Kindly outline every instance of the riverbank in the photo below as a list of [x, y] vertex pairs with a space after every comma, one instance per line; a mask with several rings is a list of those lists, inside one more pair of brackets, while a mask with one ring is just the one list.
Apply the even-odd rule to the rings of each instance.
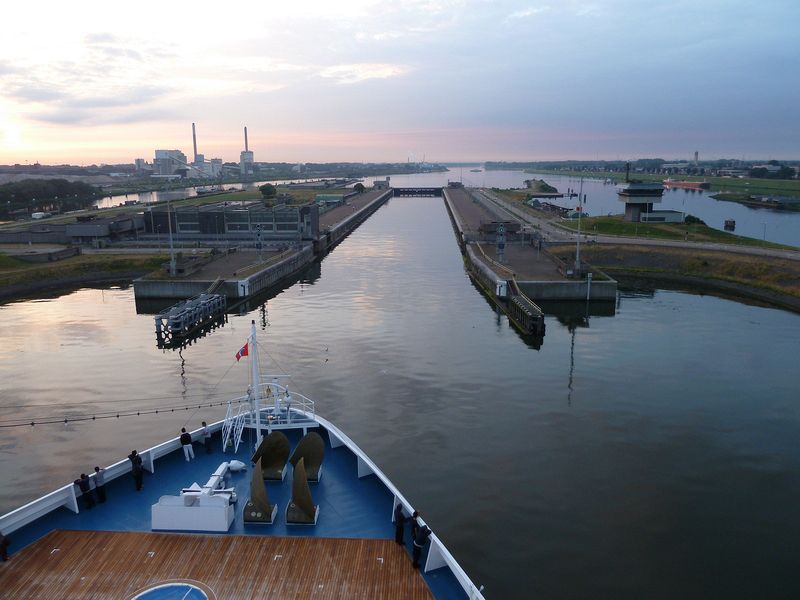
[[27, 297], [36, 294], [84, 285], [123, 281], [127, 283], [133, 279], [159, 268], [168, 259], [166, 255], [149, 254], [141, 255], [109, 255], [99, 254], [78, 256], [54, 263], [31, 264], [8, 256], [0, 255], [0, 302]]
[[[715, 251], [666, 247], [619, 245], [585, 245], [581, 250], [581, 258], [623, 283], [646, 282], [657, 288], [663, 286], [693, 291], [713, 292], [723, 296], [758, 301], [766, 304], [800, 313], [800, 265], [796, 261], [774, 258], [767, 261], [759, 257]], [[564, 260], [574, 260], [574, 245], [557, 245], [550, 248], [551, 253]]]
[[764, 196], [747, 193], [729, 192], [720, 192], [710, 196], [716, 200], [741, 203], [746, 206], [757, 208], [768, 208], [773, 210], [800, 211], [800, 195], [796, 200], [792, 197], [792, 201], [782, 201], [778, 198], [768, 195]]
[[[712, 191], [736, 191], [740, 193], [774, 195], [800, 196], [800, 179], [788, 180], [707, 176], [672, 176], [673, 179], [679, 179], [684, 181], [705, 182], [710, 183]], [[554, 175], [577, 178], [584, 177], [604, 180], [608, 179], [616, 183], [625, 181], [625, 174], [601, 171], [572, 171], [541, 169], [525, 169], [526, 173], [541, 175]], [[670, 176], [661, 174], [632, 173], [630, 178], [644, 181], [655, 181], [662, 182]]]
[[[741, 236], [709, 227], [702, 223], [640, 223], [625, 221], [622, 215], [614, 216], [586, 217], [581, 219], [581, 233], [589, 235], [603, 235], [636, 238], [713, 242], [743, 246], [796, 250], [794, 247]], [[577, 219], [559, 221], [559, 226], [577, 232], [578, 226]]]

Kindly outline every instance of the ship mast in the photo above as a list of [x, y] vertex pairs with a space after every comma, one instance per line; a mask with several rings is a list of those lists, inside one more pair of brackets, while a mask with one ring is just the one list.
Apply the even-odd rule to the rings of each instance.
[[261, 411], [260, 400], [260, 377], [259, 360], [255, 320], [251, 320], [251, 334], [250, 336], [251, 350], [250, 354], [251, 358], [251, 391], [252, 395], [251, 399], [256, 422], [256, 448], [260, 445], [263, 438], [261, 430], [261, 420], [260, 415]]

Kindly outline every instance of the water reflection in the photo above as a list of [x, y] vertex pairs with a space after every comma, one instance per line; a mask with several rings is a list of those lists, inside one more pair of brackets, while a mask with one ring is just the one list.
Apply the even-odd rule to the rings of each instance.
[[[233, 358], [248, 334], [250, 320], [265, 314], [269, 324], [264, 346], [275, 360], [263, 367], [292, 375], [292, 387], [317, 400], [318, 412], [346, 431], [422, 513], [472, 578], [493, 598], [676, 598], [798, 596], [800, 455], [796, 356], [800, 316], [705, 296], [666, 291], [627, 294], [614, 316], [591, 316], [590, 328], [581, 326], [581, 316], [547, 316], [547, 342], [535, 351], [468, 279], [443, 206], [406, 198], [380, 210], [341, 245], [367, 245], [388, 235], [412, 238], [400, 260], [364, 259], [335, 251], [324, 260], [324, 277], [284, 288], [242, 317], [230, 313], [226, 326], [178, 353], [159, 350], [152, 343], [152, 316], [134, 313], [133, 291], [85, 289], [47, 301], [0, 305], [0, 421], [121, 409], [132, 417], [2, 430], [0, 513], [39, 496], [105, 457], [114, 460], [135, 447], [149, 447], [175, 435], [188, 420], [192, 427], [224, 417], [224, 407], [207, 405], [240, 395], [247, 384], [247, 367]], [[378, 318], [361, 321], [353, 280]], [[87, 325], [79, 347], [60, 345], [75, 334], [74, 323]], [[397, 222], [415, 224], [398, 231]]]
[[180, 351], [204, 338], [217, 329], [225, 326], [228, 321], [228, 315], [224, 314], [207, 321], [198, 327], [191, 330], [188, 334], [182, 335], [173, 334], [172, 336], [164, 335], [161, 329], [156, 329], [156, 346], [161, 349], [178, 349], [181, 356]]

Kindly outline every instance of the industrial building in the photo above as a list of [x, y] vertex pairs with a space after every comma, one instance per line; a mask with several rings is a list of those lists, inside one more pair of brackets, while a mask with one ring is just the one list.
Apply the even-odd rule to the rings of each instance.
[[[218, 179], [222, 177], [224, 167], [222, 158], [206, 159], [204, 154], [198, 152], [196, 124], [192, 123], [193, 158], [190, 164], [185, 154], [179, 150], [156, 149], [152, 168], [142, 159], [136, 159], [135, 163], [137, 173], [151, 172], [153, 177], [168, 178], [176, 177], [209, 178]], [[245, 126], [245, 150], [240, 155], [240, 173], [249, 175], [253, 175], [254, 154], [248, 149], [247, 130]]]
[[179, 150], [170, 150], [156, 149], [153, 165], [153, 174], [159, 176], [171, 176], [179, 173], [179, 170], [186, 170], [187, 166], [187, 157]]
[[165, 235], [170, 229], [175, 235], [191, 237], [202, 236], [224, 236], [235, 238], [251, 237], [260, 233], [262, 240], [315, 240], [319, 233], [319, 208], [315, 202], [302, 205], [277, 205], [273, 207], [266, 207], [263, 202], [255, 201], [225, 202], [201, 206], [179, 208], [169, 212], [166, 207], [153, 207], [144, 214], [146, 232]]

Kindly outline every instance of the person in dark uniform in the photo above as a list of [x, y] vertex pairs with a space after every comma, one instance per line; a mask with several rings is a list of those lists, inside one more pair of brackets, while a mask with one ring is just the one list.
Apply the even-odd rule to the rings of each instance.
[[3, 563], [9, 559], [8, 552], [8, 548], [10, 544], [10, 539], [6, 536], [0, 532], [0, 553]]
[[97, 465], [94, 470], [95, 470], [95, 490], [97, 497], [98, 503], [104, 503], [106, 500], [106, 493], [104, 483], [104, 469], [102, 469]]
[[407, 518], [404, 514], [402, 504], [398, 503], [394, 511], [395, 533], [395, 540], [398, 545], [403, 545], [404, 541], [404, 525]]
[[418, 531], [417, 535], [413, 541], [413, 568], [418, 569], [419, 567], [419, 561], [422, 550], [428, 541], [431, 531], [427, 526], [423, 526]]
[[80, 477], [73, 482], [80, 488], [86, 509], [91, 510], [95, 504], [94, 496], [92, 492], [89, 478], [84, 472]]
[[180, 442], [182, 446], [184, 453], [186, 462], [189, 462], [190, 460], [195, 458], [193, 450], [192, 441], [192, 436], [187, 432], [185, 428], [181, 428]]
[[410, 519], [411, 523], [411, 536], [412, 542], [416, 537], [418, 533], [420, 525], [418, 519], [419, 515], [418, 511], [414, 511]]
[[135, 449], [128, 457], [132, 464], [132, 468], [131, 471], [135, 481], [136, 491], [140, 491], [143, 487], [143, 470], [141, 457]]

